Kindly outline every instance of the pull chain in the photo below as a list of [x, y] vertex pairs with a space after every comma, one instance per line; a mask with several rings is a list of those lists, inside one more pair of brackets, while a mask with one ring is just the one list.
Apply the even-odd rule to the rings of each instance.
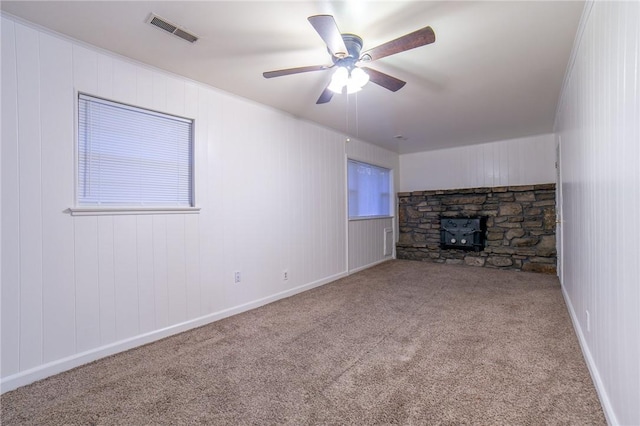
[[350, 108], [349, 95], [347, 94], [347, 98], [346, 117], [346, 129], [347, 139], [348, 141], [349, 133], [349, 112]]
[[356, 92], [355, 95], [355, 111], [356, 131], [356, 137], [358, 140], [359, 136], [359, 128], [358, 101], [358, 92]]

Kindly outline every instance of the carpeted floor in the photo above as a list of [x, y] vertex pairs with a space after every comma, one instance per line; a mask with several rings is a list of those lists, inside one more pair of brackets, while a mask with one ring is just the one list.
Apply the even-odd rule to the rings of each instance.
[[215, 323], [83, 366], [2, 395], [0, 400], [2, 425], [118, 424], [125, 425], [168, 424], [415, 424], [509, 424], [562, 424], [583, 425], [606, 424], [605, 419], [566, 310], [556, 276], [406, 261], [390, 261], [327, 285]]

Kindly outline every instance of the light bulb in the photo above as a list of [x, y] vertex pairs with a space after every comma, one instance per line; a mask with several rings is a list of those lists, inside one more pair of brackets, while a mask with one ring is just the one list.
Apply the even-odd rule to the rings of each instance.
[[347, 69], [343, 67], [339, 67], [334, 73], [332, 77], [330, 85], [329, 84], [328, 89], [336, 93], [341, 93], [343, 88], [347, 83], [349, 79], [349, 73]]
[[357, 86], [361, 88], [365, 85], [366, 85], [369, 80], [369, 76], [365, 71], [360, 68], [354, 68], [351, 72], [351, 78]]

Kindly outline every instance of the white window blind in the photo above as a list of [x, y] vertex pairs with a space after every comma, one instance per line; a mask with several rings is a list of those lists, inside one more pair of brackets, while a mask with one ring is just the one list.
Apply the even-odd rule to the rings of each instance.
[[390, 170], [388, 169], [353, 160], [348, 160], [348, 188], [349, 192], [348, 201], [349, 218], [356, 218], [378, 216], [390, 216], [390, 203], [391, 183]]
[[78, 114], [78, 202], [79, 206], [184, 207], [193, 206], [193, 120], [173, 116], [80, 94]]

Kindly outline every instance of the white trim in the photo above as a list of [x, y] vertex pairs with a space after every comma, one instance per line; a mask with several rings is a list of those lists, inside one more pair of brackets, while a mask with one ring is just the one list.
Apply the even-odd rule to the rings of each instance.
[[[364, 157], [359, 156], [346, 153], [347, 161], [350, 160], [368, 165], [370, 165], [381, 168], [387, 169], [393, 171], [395, 166], [391, 164], [384, 164], [373, 161]], [[398, 155], [398, 154], [394, 152], [382, 147], [376, 146], [376, 147], [387, 151], [393, 154]], [[360, 141], [363, 143], [368, 143], [364, 141]]]
[[68, 209], [68, 212], [73, 216], [88, 216], [111, 215], [129, 215], [152, 214], [199, 214], [201, 207], [73, 207]]
[[563, 180], [562, 175], [561, 150], [562, 148], [562, 138], [560, 134], [556, 134], [556, 187], [555, 191], [556, 197], [556, 235], [557, 267], [557, 275], [561, 283], [564, 282], [564, 209], [562, 187]]
[[392, 256], [388, 256], [383, 259], [374, 262], [357, 268], [349, 271], [349, 275], [352, 274], [356, 273], [369, 268], [377, 265], [394, 259]]
[[562, 287], [562, 292], [565, 303], [569, 312], [573, 327], [576, 334], [586, 363], [602, 406], [608, 425], [616, 425], [620, 424], [617, 419], [604, 385], [594, 360], [592, 356], [576, 315], [575, 311], [563, 284]]
[[373, 220], [380, 219], [392, 219], [396, 216], [392, 215], [382, 215], [378, 216], [370, 216], [350, 217], [347, 219], [350, 221]]
[[109, 98], [91, 94], [84, 91], [76, 90], [77, 96], [77, 101], [82, 100], [115, 108], [124, 109], [128, 111], [150, 115], [157, 117], [178, 121], [182, 123], [193, 124], [196, 119], [165, 112], [157, 109], [153, 109], [139, 106], [132, 103], [122, 102]]
[[0, 394], [71, 369], [99, 359], [149, 343], [238, 314], [276, 301], [334, 281], [347, 276], [347, 271], [338, 274], [259, 299], [161, 329], [129, 338], [58, 360], [8, 376], [0, 380]]
[[343, 162], [344, 182], [344, 191], [343, 195], [344, 203], [344, 217], [346, 218], [345, 223], [345, 261], [346, 269], [348, 272], [350, 267], [349, 260], [350, 249], [349, 242], [349, 231], [350, 233], [348, 206], [349, 201], [348, 178], [348, 161], [349, 157], [347, 153], [346, 143], [348, 142], [348, 138], [347, 141], [343, 144], [345, 161]]

